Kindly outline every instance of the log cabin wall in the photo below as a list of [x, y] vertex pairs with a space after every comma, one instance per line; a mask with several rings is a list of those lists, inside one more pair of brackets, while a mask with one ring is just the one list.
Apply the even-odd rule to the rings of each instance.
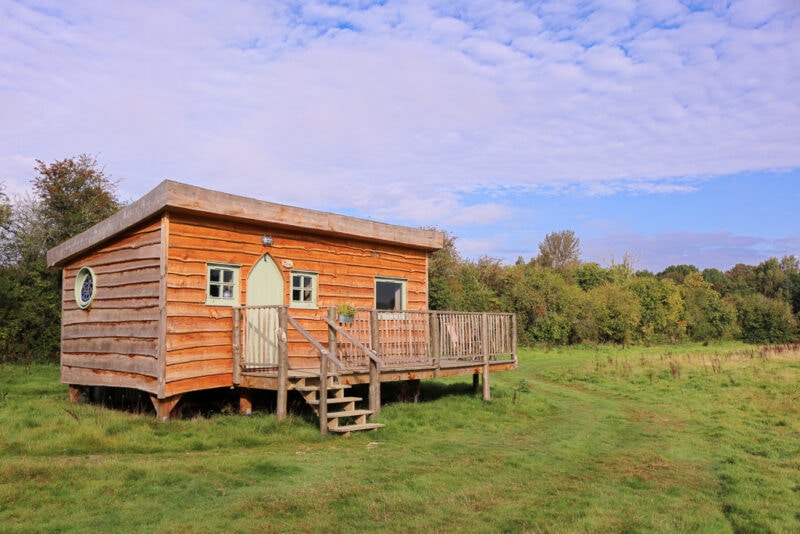
[[[277, 265], [283, 278], [284, 304], [290, 304], [290, 283], [292, 270], [317, 273], [317, 307], [312, 309], [290, 308], [289, 313], [323, 344], [327, 344], [328, 329], [320, 318], [327, 313], [327, 307], [349, 302], [359, 308], [374, 308], [375, 277], [406, 279], [407, 298], [406, 309], [423, 310], [427, 308], [427, 252], [414, 248], [243, 223], [170, 212], [166, 276], [166, 327], [165, 386], [158, 396], [170, 396], [194, 390], [230, 386], [232, 382], [232, 307], [207, 305], [207, 263], [239, 265], [239, 300], [241, 305], [247, 304], [247, 278], [256, 261], [268, 253]], [[318, 367], [318, 354], [295, 332], [290, 330], [289, 345], [290, 365], [296, 367]], [[272, 246], [263, 246], [260, 238], [266, 234], [274, 239]]]
[[[153, 393], [158, 393], [159, 363], [159, 293], [161, 242], [161, 226], [159, 218], [144, 223], [97, 249], [65, 265], [63, 270], [62, 313], [61, 379], [63, 383], [79, 385], [99, 385], [134, 388]], [[75, 280], [82, 267], [90, 267], [94, 272], [95, 297], [86, 309], [81, 309], [76, 301]]]

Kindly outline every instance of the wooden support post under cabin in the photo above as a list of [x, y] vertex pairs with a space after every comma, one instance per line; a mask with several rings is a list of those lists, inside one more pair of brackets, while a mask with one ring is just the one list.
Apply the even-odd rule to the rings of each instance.
[[240, 414], [245, 415], [251, 415], [252, 411], [252, 391], [247, 388], [241, 388], [239, 391], [239, 410]]
[[412, 402], [416, 404], [419, 400], [421, 381], [420, 379], [410, 379], [407, 381], [408, 389], [408, 397]]
[[478, 393], [480, 385], [480, 373], [474, 373], [473, 376], [473, 393]]
[[278, 355], [278, 381], [276, 414], [279, 421], [286, 418], [287, 413], [288, 395], [288, 337], [287, 333], [288, 325], [288, 311], [286, 307], [281, 307], [279, 311], [279, 321], [278, 344], [279, 348]]
[[156, 395], [149, 395], [156, 411], [157, 418], [163, 422], [166, 422], [170, 417], [172, 411], [180, 400], [182, 396], [181, 394], [168, 397], [160, 400]]
[[74, 403], [80, 402], [83, 391], [83, 387], [76, 385], [69, 385], [69, 402]]
[[[381, 403], [380, 370], [377, 363], [370, 358], [369, 370], [370, 374], [369, 395], [369, 409], [373, 412], [372, 419], [380, 413]], [[381, 354], [380, 349], [378, 326], [378, 311], [373, 309], [370, 313], [370, 322], [371, 348], [380, 359]]]
[[483, 354], [484, 367], [483, 372], [483, 400], [487, 401], [491, 400], [489, 380], [490, 375], [489, 356], [488, 320], [488, 315], [484, 312], [481, 316], [481, 331]]

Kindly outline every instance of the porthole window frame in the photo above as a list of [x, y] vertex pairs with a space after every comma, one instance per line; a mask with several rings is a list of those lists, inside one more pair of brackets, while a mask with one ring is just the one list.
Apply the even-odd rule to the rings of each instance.
[[[94, 301], [97, 291], [97, 277], [93, 269], [87, 266], [83, 266], [79, 270], [76, 276], [74, 290], [76, 303], [80, 309], [85, 310], [89, 308]], [[91, 280], [91, 292], [87, 298], [84, 298], [84, 286], [87, 279]]]

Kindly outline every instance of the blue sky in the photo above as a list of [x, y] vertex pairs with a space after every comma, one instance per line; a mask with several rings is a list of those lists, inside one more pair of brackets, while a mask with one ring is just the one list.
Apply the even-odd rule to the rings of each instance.
[[606, 265], [629, 252], [639, 268], [657, 272], [677, 262], [726, 270], [737, 263], [756, 264], [772, 256], [800, 255], [800, 227], [795, 208], [800, 202], [800, 4], [796, 0], [708, 1], [642, 0], [507, 2], [496, 0], [465, 2], [384, 1], [380, 2], [0, 1], [0, 181], [13, 196], [26, 194], [36, 159], [51, 161], [84, 153], [93, 154], [119, 182], [122, 198], [136, 199], [166, 178], [257, 198], [412, 226], [436, 226], [456, 234], [459, 251], [466, 257], [531, 258], [547, 232], [570, 229], [580, 237], [584, 260]]

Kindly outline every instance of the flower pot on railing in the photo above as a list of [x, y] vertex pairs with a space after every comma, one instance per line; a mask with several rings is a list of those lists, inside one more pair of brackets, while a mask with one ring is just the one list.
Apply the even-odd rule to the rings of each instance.
[[344, 303], [337, 307], [338, 318], [338, 322], [344, 324], [352, 324], [356, 313], [356, 308], [348, 303]]

